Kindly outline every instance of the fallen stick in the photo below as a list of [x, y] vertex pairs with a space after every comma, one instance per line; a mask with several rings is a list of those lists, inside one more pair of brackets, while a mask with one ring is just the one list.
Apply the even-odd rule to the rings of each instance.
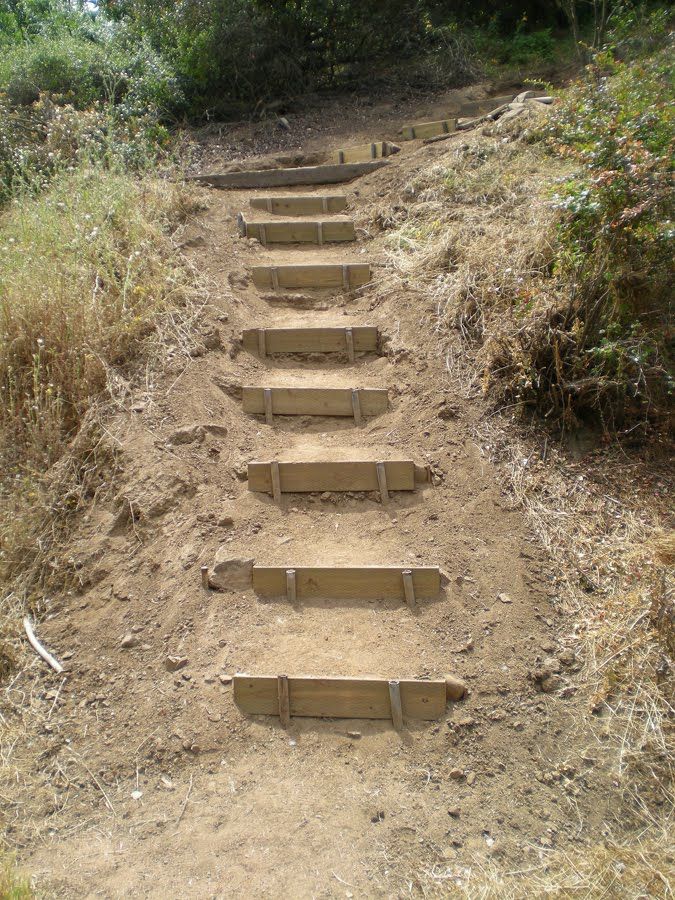
[[498, 107], [485, 115], [472, 119], [467, 122], [457, 124], [457, 130], [460, 131], [469, 130], [487, 121], [493, 121], [498, 118], [512, 106], [509, 102]]
[[450, 133], [438, 135], [424, 139], [423, 139], [422, 143], [425, 145], [447, 140], [457, 136], [462, 132], [456, 131]]
[[190, 774], [190, 780], [188, 790], [186, 796], [179, 814], [176, 820], [176, 826], [180, 823], [184, 814], [186, 810], [187, 806], [191, 793], [193, 785], [193, 774]]
[[35, 634], [31, 623], [29, 617], [24, 617], [23, 622], [24, 628], [29, 642], [38, 655], [55, 671], [59, 674], [63, 672], [63, 667], [42, 645], [38, 640]]

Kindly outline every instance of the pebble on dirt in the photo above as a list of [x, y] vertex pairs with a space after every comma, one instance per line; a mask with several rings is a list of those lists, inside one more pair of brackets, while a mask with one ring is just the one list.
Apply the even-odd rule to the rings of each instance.
[[209, 575], [209, 586], [216, 590], [249, 589], [252, 584], [252, 570], [254, 562], [252, 558], [231, 557], [226, 555], [226, 548], [221, 548], [216, 555], [212, 569]]
[[189, 661], [187, 657], [183, 657], [172, 655], [168, 655], [165, 659], [164, 666], [168, 671], [173, 672], [177, 671], [187, 666]]

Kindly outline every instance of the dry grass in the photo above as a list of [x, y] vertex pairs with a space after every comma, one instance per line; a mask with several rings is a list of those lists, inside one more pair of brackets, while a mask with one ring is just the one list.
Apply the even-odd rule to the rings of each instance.
[[17, 663], [21, 615], [26, 609], [39, 614], [45, 610], [45, 594], [71, 577], [67, 548], [68, 526], [75, 513], [95, 496], [110, 489], [115, 470], [115, 448], [105, 432], [107, 410], [126, 402], [140, 362], [153, 366], [168, 346], [187, 356], [194, 345], [190, 322], [195, 315], [193, 277], [177, 254], [173, 235], [196, 207], [188, 189], [148, 176], [139, 180], [109, 169], [84, 166], [59, 176], [43, 195], [17, 197], [0, 220], [0, 571], [3, 598], [0, 610], [0, 673], [6, 673]]
[[[155, 372], [163, 365], [181, 366], [197, 348], [198, 328], [197, 278], [177, 251], [176, 240], [196, 205], [190, 189], [148, 176], [138, 180], [120, 172], [85, 167], [55, 179], [49, 190], [37, 197], [24, 197], [0, 219], [0, 389], [3, 399], [0, 416], [0, 580], [0, 792], [0, 831], [10, 845], [38, 840], [48, 816], [59, 816], [50, 781], [90, 777], [75, 760], [67, 773], [37, 756], [58, 725], [59, 693], [63, 683], [25, 644], [21, 619], [28, 611], [37, 621], [47, 612], [54, 592], [67, 590], [80, 578], [69, 545], [69, 534], [78, 512], [113, 490], [117, 466], [117, 447], [105, 424], [110, 414], [127, 405], [134, 390], [151, 391]], [[0, 897], [24, 897], [23, 880], [12, 875], [9, 864], [0, 873]], [[97, 792], [95, 777], [89, 788]]]
[[0, 856], [0, 900], [29, 900], [33, 895], [29, 880], [21, 873], [17, 869], [13, 857], [9, 856]]
[[[657, 461], [629, 457], [620, 448], [602, 448], [579, 463], [546, 435], [541, 423], [524, 429], [519, 404], [509, 406], [495, 389], [503, 345], [538, 320], [547, 328], [565, 297], [552, 269], [554, 214], [547, 199], [551, 186], [568, 172], [566, 164], [555, 164], [535, 146], [473, 134], [399, 188], [399, 203], [387, 196], [379, 220], [388, 233], [390, 272], [382, 292], [403, 287], [433, 301], [439, 354], [445, 358], [451, 386], [467, 400], [486, 393], [496, 401], [475, 430], [485, 455], [497, 463], [506, 488], [526, 513], [559, 572], [558, 601], [569, 630], [563, 640], [584, 665], [572, 687], [578, 697], [579, 728], [587, 737], [589, 754], [611, 767], [616, 789], [616, 821], [606, 823], [607, 837], [573, 856], [547, 851], [539, 866], [510, 874], [479, 863], [475, 869], [426, 872], [419, 876], [425, 896], [457, 894], [474, 897], [670, 897], [673, 874], [672, 781], [672, 653], [674, 632], [672, 589], [673, 536], [667, 521], [668, 475]], [[510, 378], [529, 378], [524, 361], [521, 371], [510, 371]]]

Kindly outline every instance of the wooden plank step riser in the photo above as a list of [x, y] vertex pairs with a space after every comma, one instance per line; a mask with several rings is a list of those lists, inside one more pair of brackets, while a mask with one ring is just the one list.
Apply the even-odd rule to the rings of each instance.
[[262, 289], [299, 288], [314, 288], [318, 289], [341, 288], [348, 290], [361, 286], [369, 281], [371, 276], [370, 263], [350, 263], [341, 265], [322, 264], [310, 265], [257, 266], [251, 267], [252, 278], [255, 286]]
[[[272, 404], [271, 409], [272, 415], [294, 415], [354, 417], [353, 393], [351, 389], [269, 387]], [[388, 395], [385, 389], [358, 389], [354, 392], [358, 395], [361, 416], [372, 417], [386, 412], [388, 405]], [[266, 410], [265, 406], [264, 387], [243, 387], [242, 407], [244, 412], [252, 414], [264, 414]]]
[[347, 164], [362, 163], [369, 160], [375, 160], [388, 157], [400, 151], [398, 146], [387, 141], [379, 141], [354, 147], [341, 149], [337, 150], [335, 154], [335, 161], [339, 164]]
[[185, 180], [194, 181], [214, 187], [228, 189], [238, 189], [345, 183], [374, 171], [389, 164], [385, 158], [346, 165], [330, 165], [235, 172], [190, 176]]
[[[347, 338], [347, 328], [335, 327], [319, 328], [305, 328], [247, 329], [242, 334], [242, 343], [245, 350], [251, 354], [261, 355], [261, 346], [265, 355], [300, 353], [350, 353]], [[353, 348], [355, 353], [375, 353], [378, 349], [379, 333], [377, 327], [367, 326], [356, 326], [351, 328]]]
[[[278, 462], [281, 493], [299, 493], [333, 491], [339, 492], [350, 491], [357, 492], [378, 491], [380, 487], [377, 474], [377, 463], [368, 461], [294, 462]], [[416, 471], [416, 465], [410, 460], [386, 460], [384, 464], [388, 491], [415, 491], [416, 482], [422, 483], [427, 478], [423, 470]], [[272, 493], [272, 474], [270, 462], [249, 462], [248, 467], [248, 489], [254, 492]]]
[[239, 229], [242, 236], [260, 241], [264, 245], [275, 243], [312, 243], [321, 245], [325, 243], [347, 242], [356, 240], [356, 234], [353, 222], [346, 219], [337, 220], [305, 221], [290, 220], [284, 221], [246, 222], [244, 217], [240, 215], [239, 220]]
[[325, 213], [330, 214], [340, 213], [347, 208], [347, 198], [343, 195], [326, 195], [322, 196], [255, 197], [250, 199], [250, 206], [255, 209], [263, 210], [275, 215], [308, 215]]
[[253, 566], [253, 589], [258, 596], [266, 598], [288, 597], [287, 574], [290, 568], [294, 573], [296, 598], [300, 600], [321, 599], [348, 600], [386, 600], [391, 599], [404, 601], [406, 597], [402, 572], [407, 571], [411, 573], [416, 600], [432, 600], [439, 596], [441, 585], [440, 570], [436, 567], [414, 567], [407, 569], [400, 567], [273, 567]]
[[[288, 711], [291, 717], [392, 719], [389, 680], [373, 678], [336, 678], [288, 677]], [[445, 713], [447, 700], [445, 680], [398, 680], [403, 718], [429, 721], [438, 719]], [[277, 676], [255, 676], [237, 673], [233, 680], [234, 703], [246, 714], [279, 716], [279, 680]]]
[[453, 133], [456, 129], [456, 119], [445, 119], [436, 121], [417, 123], [404, 126], [402, 130], [402, 136], [404, 140], [409, 140], [422, 139], [448, 133]]

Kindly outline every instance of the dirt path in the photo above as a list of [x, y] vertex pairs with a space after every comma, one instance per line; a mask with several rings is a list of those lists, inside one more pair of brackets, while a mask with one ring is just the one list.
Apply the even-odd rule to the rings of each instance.
[[[359, 228], [357, 244], [269, 249], [237, 236], [236, 216], [254, 192], [203, 192], [209, 209], [185, 234], [185, 251], [207, 280], [210, 296], [200, 327], [205, 335], [219, 329], [223, 347], [194, 358], [186, 368], [178, 356], [158, 383], [148, 385], [109, 427], [123, 464], [117, 501], [95, 506], [81, 523], [72, 546], [84, 577], [81, 592], [61, 599], [42, 633], [49, 646], [73, 649], [72, 674], [56, 699], [60, 723], [44, 737], [44, 789], [32, 814], [48, 816], [52, 827], [34, 843], [26, 864], [60, 896], [305, 897], [410, 896], [444, 894], [492, 858], [513, 869], [539, 864], [547, 848], [583, 841], [579, 822], [600, 821], [603, 803], [569, 763], [575, 715], [562, 698], [538, 693], [527, 675], [537, 660], [556, 652], [552, 571], [469, 434], [478, 410], [461, 401], [446, 371], [443, 341], [435, 329], [434, 309], [400, 288], [383, 297], [377, 290], [387, 266], [386, 241], [369, 216], [373, 201], [393, 197], [420, 165], [444, 159], [445, 148], [408, 144], [389, 168], [347, 187], [349, 210]], [[438, 677], [452, 671], [467, 679], [471, 693], [439, 722], [413, 723], [400, 735], [387, 722], [294, 719], [286, 732], [275, 718], [246, 718], [234, 705], [228, 678], [233, 672]], [[252, 557], [261, 564], [439, 564], [451, 578], [438, 602], [423, 603], [414, 616], [401, 603], [263, 602], [250, 591], [218, 593], [201, 589], [199, 571], [226, 544], [232, 556]], [[437, 483], [395, 496], [386, 508], [375, 498], [286, 494], [280, 506], [246, 488], [246, 462], [290, 453], [331, 458], [405, 456], [434, 469]], [[233, 385], [387, 386], [391, 410], [356, 429], [350, 420], [278, 417], [273, 428], [242, 412]], [[255, 358], [237, 347], [243, 329], [292, 324], [377, 325], [387, 337], [386, 356], [344, 361]], [[246, 279], [247, 265], [301, 261], [372, 261], [374, 282], [353, 296], [322, 296], [316, 307], [297, 310], [271, 303]], [[229, 433], [179, 445], [172, 436], [183, 427], [208, 423], [225, 424]], [[188, 657], [187, 667], [173, 674], [163, 667], [167, 653]]]

